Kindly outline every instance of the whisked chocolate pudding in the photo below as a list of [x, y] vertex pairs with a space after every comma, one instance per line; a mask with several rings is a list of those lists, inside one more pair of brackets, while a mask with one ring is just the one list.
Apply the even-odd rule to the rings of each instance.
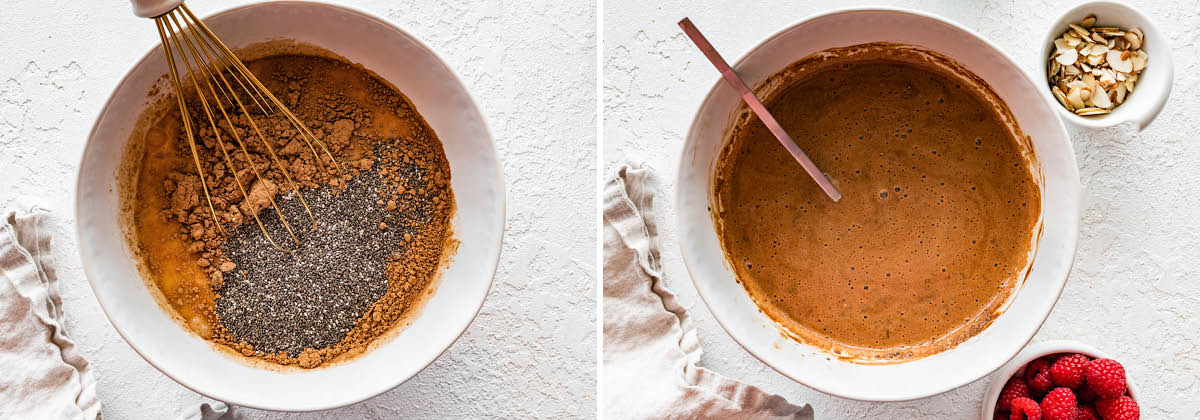
[[947, 58], [919, 48], [894, 44], [868, 44], [824, 51], [799, 61], [771, 77], [758, 91], [768, 109], [842, 192], [842, 202], [830, 201], [758, 119], [744, 111], [733, 121], [715, 171], [712, 214], [724, 250], [738, 280], [757, 304], [793, 338], [860, 362], [898, 362], [935, 354], [978, 334], [998, 315], [1029, 269], [1040, 221], [1040, 178], [1030, 142], [1021, 132], [1005, 103], [980, 79]]

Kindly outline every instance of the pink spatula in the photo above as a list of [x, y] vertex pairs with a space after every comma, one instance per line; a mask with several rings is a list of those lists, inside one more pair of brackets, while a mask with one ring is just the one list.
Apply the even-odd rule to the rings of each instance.
[[685, 18], [678, 23], [684, 32], [696, 45], [708, 59], [720, 72], [727, 83], [735, 89], [758, 117], [797, 161], [824, 192], [835, 202], [840, 200], [841, 194], [831, 182], [816, 166], [812, 161], [795, 143], [783, 128], [773, 117], [761, 102], [707, 40], [692, 23], [689, 18]]

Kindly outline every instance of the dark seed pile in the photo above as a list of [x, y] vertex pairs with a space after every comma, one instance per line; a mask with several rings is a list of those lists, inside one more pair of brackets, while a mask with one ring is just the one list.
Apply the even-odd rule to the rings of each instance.
[[238, 266], [226, 276], [215, 303], [218, 318], [236, 341], [245, 341], [256, 349], [269, 354], [282, 352], [294, 358], [307, 348], [320, 349], [340, 342], [371, 305], [382, 297], [387, 289], [387, 265], [389, 258], [404, 247], [406, 233], [413, 234], [400, 219], [408, 217], [379, 205], [379, 192], [385, 183], [376, 168], [350, 180], [343, 192], [329, 186], [301, 191], [318, 223], [314, 231], [300, 201], [291, 192], [278, 195], [275, 201], [300, 240], [299, 246], [294, 243], [270, 206], [259, 213], [264, 225], [279, 245], [295, 251], [287, 254], [273, 247], [253, 222], [241, 226], [224, 244], [223, 253]]

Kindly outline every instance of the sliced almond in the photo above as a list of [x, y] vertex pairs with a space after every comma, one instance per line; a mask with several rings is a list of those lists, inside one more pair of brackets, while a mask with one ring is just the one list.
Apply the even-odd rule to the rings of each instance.
[[1084, 101], [1081, 96], [1081, 89], [1075, 88], [1070, 90], [1066, 96], [1067, 101], [1072, 107], [1077, 108], [1081, 108], [1085, 107]]
[[1101, 75], [1098, 81], [1099, 85], [1107, 88], [1111, 86], [1116, 83], [1116, 79], [1114, 73], [1109, 69], [1101, 69]]
[[1135, 55], [1131, 58], [1132, 67], [1134, 72], [1140, 72], [1145, 69], [1146, 63], [1145, 59], [1139, 56]]
[[1106, 109], [1091, 107], [1073, 110], [1076, 115], [1084, 116], [1101, 115], [1110, 113], [1112, 111]]
[[1067, 50], [1074, 49], [1074, 46], [1070, 45], [1066, 39], [1060, 38], [1053, 41], [1056, 48], [1055, 54], [1066, 51]]
[[1086, 60], [1089, 65], [1095, 66], [1102, 65], [1105, 61], [1105, 56], [1100, 54], [1088, 56]]
[[1096, 22], [1097, 18], [1094, 14], [1090, 14], [1085, 17], [1081, 22], [1080, 20], [1079, 26], [1086, 28], [1090, 28], [1094, 26]]
[[1098, 88], [1091, 96], [1088, 102], [1093, 105], [1100, 108], [1111, 108], [1113, 105], [1108, 95], [1108, 92], [1102, 88]]
[[1131, 58], [1131, 63], [1132, 61], [1134, 71], [1141, 72], [1146, 66], [1148, 59], [1148, 57], [1144, 51], [1138, 50]]
[[1136, 83], [1134, 80], [1128, 80], [1124, 83], [1129, 93], [1133, 93]]
[[1052, 92], [1055, 98], [1065, 107], [1069, 110], [1075, 110], [1069, 103], [1063, 91], [1056, 86], [1052, 86]]
[[1069, 24], [1070, 29], [1072, 30], [1081, 37], [1086, 38], [1090, 36], [1090, 32], [1086, 29], [1078, 25], [1074, 24]]
[[1126, 85], [1122, 83], [1117, 85], [1116, 90], [1116, 97], [1115, 101], [1117, 105], [1123, 103], [1126, 97], [1127, 91]]
[[1141, 40], [1137, 36], [1137, 35], [1131, 32], [1127, 32], [1122, 39], [1127, 42], [1131, 49], [1137, 50], [1141, 48]]
[[1125, 32], [1119, 28], [1115, 27], [1094, 27], [1090, 29], [1093, 33], [1097, 33], [1101, 34], [1105, 36], [1123, 36]]
[[1075, 63], [1078, 57], [1078, 54], [1076, 50], [1071, 49], [1065, 51], [1061, 54], [1054, 58], [1056, 61], [1065, 66], [1071, 65]]
[[[1085, 84], [1087, 90], [1093, 93], [1099, 91], [1099, 85], [1096, 80], [1093, 74], [1089, 73], [1084, 75], [1080, 80]], [[1093, 73], [1099, 70], [1097, 69], [1093, 69]]]
[[1144, 42], [1144, 35], [1140, 28], [1136, 27], [1135, 27], [1129, 30], [1129, 32], [1131, 32], [1135, 34], [1139, 40], [1139, 41]]
[[1133, 64], [1127, 51], [1113, 50], [1109, 50], [1106, 57], [1109, 65], [1112, 69], [1127, 73], [1133, 71]]
[[1103, 43], [1107, 44], [1107, 40], [1104, 36], [1099, 33], [1095, 32], [1092, 32], [1090, 38], [1095, 41], [1099, 43]]
[[1069, 31], [1069, 32], [1065, 33], [1061, 39], [1064, 39], [1070, 46], [1074, 47], [1078, 45], [1083, 42], [1079, 35]]
[[1109, 50], [1109, 46], [1101, 44], [1096, 44], [1091, 47], [1090, 52], [1086, 55], [1098, 55], [1107, 53]]

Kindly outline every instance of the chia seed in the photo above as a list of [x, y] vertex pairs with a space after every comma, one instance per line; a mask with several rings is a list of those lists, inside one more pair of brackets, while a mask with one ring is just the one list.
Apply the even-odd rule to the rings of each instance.
[[298, 246], [286, 231], [271, 206], [258, 213], [265, 228], [279, 245], [294, 252], [283, 252], [271, 245], [255, 223], [248, 223], [229, 235], [223, 246], [224, 255], [238, 265], [226, 275], [215, 302], [218, 318], [235, 342], [244, 341], [266, 354], [285, 353], [294, 358], [307, 348], [322, 349], [340, 342], [363, 315], [387, 290], [387, 265], [390, 257], [404, 248], [406, 234], [417, 234], [412, 227], [426, 215], [387, 210], [378, 204], [379, 192], [385, 184], [376, 167], [350, 180], [343, 191], [328, 186], [302, 191], [316, 220], [314, 229], [300, 201], [290, 192], [276, 196], [276, 202], [300, 241]]

